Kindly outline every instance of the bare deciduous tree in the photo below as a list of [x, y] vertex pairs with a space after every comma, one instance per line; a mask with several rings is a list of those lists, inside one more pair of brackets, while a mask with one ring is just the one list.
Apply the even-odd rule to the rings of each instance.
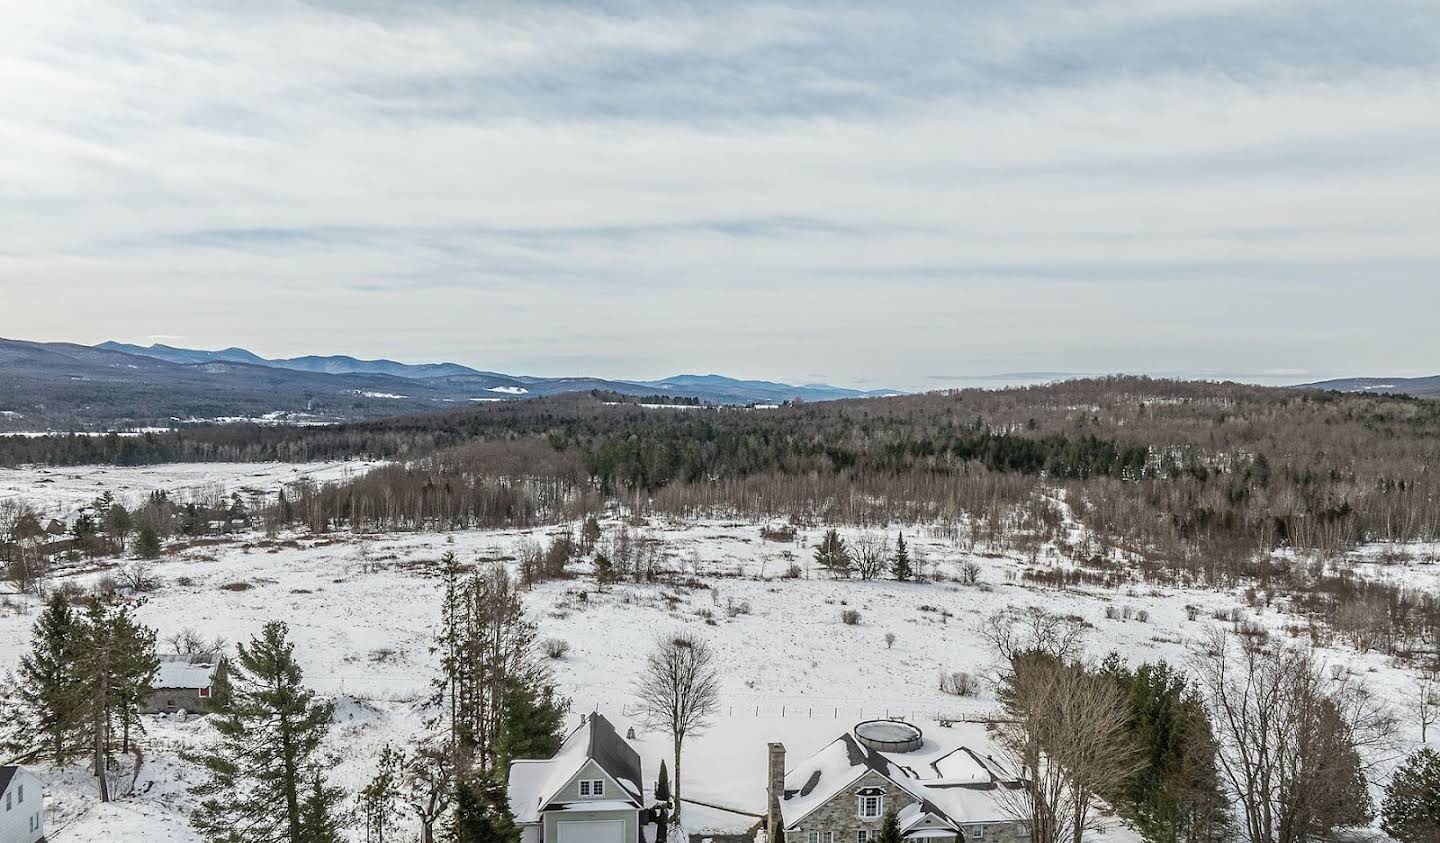
[[1440, 717], [1440, 694], [1435, 689], [1434, 679], [1427, 675], [1422, 677], [1417, 687], [1416, 696], [1413, 703], [1413, 709], [1421, 730], [1421, 744], [1428, 743], [1428, 730]]
[[981, 632], [1007, 663], [1013, 662], [1017, 656], [1027, 652], [1038, 651], [1062, 663], [1070, 663], [1079, 658], [1083, 650], [1085, 629], [1082, 619], [1071, 616], [1056, 615], [1034, 606], [1023, 609], [1006, 609], [995, 612], [986, 619]]
[[1245, 838], [1252, 843], [1301, 843], [1327, 834], [1336, 826], [1368, 823], [1373, 812], [1366, 779], [1373, 765], [1389, 759], [1396, 720], [1376, 698], [1346, 672], [1326, 678], [1310, 651], [1236, 640], [1224, 628], [1217, 628], [1194, 659], [1200, 687], [1214, 725], [1222, 783], [1239, 809]]
[[857, 572], [862, 580], [872, 580], [882, 575], [888, 567], [890, 554], [888, 541], [884, 536], [866, 532], [856, 542], [855, 562]]
[[1032, 843], [1081, 843], [1084, 832], [1096, 828], [1098, 794], [1112, 792], [1144, 762], [1128, 730], [1130, 708], [1122, 690], [1106, 677], [1088, 672], [1079, 664], [1063, 662], [1035, 649], [1020, 653], [1012, 662], [1002, 692], [1010, 718], [994, 726], [996, 744], [1025, 783], [1021, 788], [999, 791], [1013, 815], [1030, 825]]
[[662, 730], [671, 735], [673, 744], [674, 794], [674, 817], [678, 820], [681, 809], [682, 780], [681, 771], [681, 755], [685, 736], [702, 732], [710, 723], [719, 706], [720, 683], [713, 652], [705, 640], [694, 634], [684, 632], [659, 638], [635, 687], [646, 726]]

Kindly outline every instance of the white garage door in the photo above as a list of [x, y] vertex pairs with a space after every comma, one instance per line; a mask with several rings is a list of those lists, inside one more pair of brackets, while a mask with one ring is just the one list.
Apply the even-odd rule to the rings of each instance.
[[558, 825], [558, 843], [625, 843], [624, 839], [625, 821], [602, 821], [570, 822], [560, 821]]

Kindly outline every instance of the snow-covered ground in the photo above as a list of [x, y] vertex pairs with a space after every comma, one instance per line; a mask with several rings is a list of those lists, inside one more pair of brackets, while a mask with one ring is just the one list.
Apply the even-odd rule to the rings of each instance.
[[[976, 698], [949, 697], [937, 689], [940, 669], [988, 675], [996, 662], [980, 631], [983, 620], [999, 608], [1032, 606], [1081, 617], [1089, 624], [1088, 653], [1098, 659], [1114, 649], [1131, 662], [1162, 659], [1180, 663], [1213, 623], [1213, 612], [1245, 605], [1240, 592], [1137, 586], [1126, 591], [1042, 589], [1020, 578], [1027, 561], [1009, 554], [965, 553], [939, 530], [904, 528], [909, 546], [931, 561], [942, 578], [934, 583], [832, 581], [809, 569], [820, 528], [803, 529], [792, 543], [763, 540], [759, 524], [739, 522], [667, 523], [655, 519], [634, 532], [659, 541], [674, 567], [694, 577], [700, 587], [622, 584], [599, 590], [580, 563], [574, 579], [543, 584], [525, 594], [525, 603], [543, 638], [562, 638], [571, 650], [552, 664], [560, 687], [574, 701], [573, 713], [601, 710], [624, 732], [634, 726], [647, 777], [654, 776], [669, 739], [646, 731], [635, 716], [632, 679], [657, 635], [684, 628], [706, 635], [717, 653], [724, 687], [721, 713], [709, 731], [687, 742], [685, 796], [755, 814], [762, 813], [767, 742], [784, 741], [792, 766], [867, 717], [904, 716], [938, 739], [975, 746], [984, 742], [983, 727], [963, 721], [995, 710], [994, 690], [986, 683]], [[430, 648], [439, 614], [437, 560], [449, 550], [465, 561], [510, 559], [522, 539], [545, 539], [546, 530], [480, 530], [437, 535], [238, 537], [231, 543], [185, 550], [153, 567], [165, 583], [138, 611], [161, 639], [188, 627], [233, 641], [246, 639], [272, 618], [288, 622], [310, 685], [341, 703], [328, 748], [338, 758], [335, 780], [353, 793], [371, 776], [374, 757], [386, 741], [408, 745], [423, 727], [423, 701], [436, 670]], [[186, 821], [197, 770], [178, 758], [178, 748], [206, 740], [204, 721], [152, 720], [137, 795], [100, 807], [82, 770], [38, 770], [50, 783], [52, 839], [60, 843], [120, 840], [199, 841]], [[5, 479], [5, 490], [83, 502], [121, 477], [136, 491], [220, 482], [256, 485], [281, 483], [303, 472], [326, 477], [356, 469], [347, 465], [269, 467], [170, 466], [156, 469], [31, 470]], [[1375, 691], [1402, 709], [1415, 686], [1415, 676], [1382, 655], [1331, 649], [1322, 655], [1364, 677]], [[31, 613], [0, 614], [0, 670], [13, 668], [28, 642]], [[738, 814], [687, 805], [686, 825], [694, 830], [741, 831], [754, 821]], [[1245, 613], [1281, 636], [1290, 618], [1278, 609], [1246, 608]], [[1106, 619], [1109, 606], [1146, 610], [1148, 621]], [[952, 579], [967, 561], [980, 565], [979, 582], [965, 586]], [[1418, 728], [1406, 719], [1406, 751], [1418, 743]], [[858, 626], [841, 623], [842, 608], [861, 612]], [[794, 562], [803, 570], [799, 579], [780, 578]], [[56, 484], [26, 486], [22, 479], [56, 478]], [[1412, 565], [1423, 566], [1431, 549], [1419, 548]], [[1200, 606], [1196, 621], [1188, 618], [1186, 605]]]
[[111, 492], [119, 503], [128, 507], [139, 506], [152, 491], [166, 490], [174, 500], [182, 501], [240, 493], [247, 503], [258, 496], [267, 500], [286, 485], [304, 479], [320, 482], [332, 481], [364, 473], [379, 463], [363, 461], [333, 461], [306, 463], [188, 463], [133, 467], [101, 466], [0, 468], [0, 499], [18, 499], [29, 503], [42, 518], [58, 518], [69, 523], [80, 510], [106, 491]]

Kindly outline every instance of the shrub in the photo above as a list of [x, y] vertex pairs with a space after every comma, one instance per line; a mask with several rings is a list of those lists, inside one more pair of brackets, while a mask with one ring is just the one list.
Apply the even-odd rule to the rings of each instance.
[[886, 632], [884, 638], [887, 649], [891, 649], [897, 638], [896, 634], [892, 632]]
[[1136, 612], [1136, 620], [1141, 623], [1149, 623], [1149, 614], [1148, 610], [1142, 609]]
[[858, 610], [852, 609], [845, 609], [841, 611], [841, 621], [846, 625], [858, 625], [861, 621], [861, 614]]
[[1115, 606], [1111, 605], [1105, 607], [1105, 617], [1110, 620], [1115, 620], [1119, 618], [1119, 609]]
[[962, 671], [947, 672], [941, 670], [939, 678], [939, 690], [944, 693], [956, 696], [965, 697], [974, 696], [978, 689], [978, 681], [972, 674]]
[[972, 585], [978, 582], [980, 571], [980, 567], [978, 563], [972, 560], [968, 560], [961, 565], [959, 571], [959, 579], [963, 584]]
[[252, 583], [241, 581], [225, 583], [219, 587], [223, 590], [234, 592], [240, 592], [247, 591], [253, 588]]
[[549, 638], [542, 642], [542, 649], [546, 656], [551, 659], [562, 659], [567, 655], [570, 648], [568, 642], [562, 639], [554, 638]]

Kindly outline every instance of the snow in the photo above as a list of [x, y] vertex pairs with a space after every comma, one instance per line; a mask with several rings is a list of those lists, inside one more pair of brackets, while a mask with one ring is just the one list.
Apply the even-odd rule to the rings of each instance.
[[390, 393], [371, 391], [356, 390], [354, 394], [365, 397], [384, 399], [393, 399], [400, 400], [408, 398], [408, 396]]
[[529, 390], [523, 387], [515, 386], [498, 386], [489, 388], [487, 391], [504, 394], [515, 395], [524, 395], [529, 393]]
[[192, 661], [192, 657], [162, 654], [156, 677], [153, 682], [153, 688], [184, 689], [194, 689], [210, 687], [215, 667], [214, 661], [207, 658]]
[[[958, 745], [988, 753], [983, 718], [999, 706], [988, 681], [974, 698], [951, 697], [937, 690], [938, 670], [991, 676], [996, 661], [980, 632], [984, 619], [997, 609], [1034, 607], [1083, 618], [1089, 624], [1087, 652], [1096, 659], [1115, 649], [1133, 663], [1163, 659], [1182, 665], [1213, 625], [1212, 612], [1244, 605], [1243, 591], [1135, 585], [1126, 592], [1089, 587], [1060, 590], [1039, 587], [1020, 578], [1027, 561], [998, 547], [968, 551], [945, 529], [903, 524], [906, 542], [949, 577], [966, 561], [981, 566], [978, 584], [835, 581], [821, 578], [810, 557], [824, 525], [807, 526], [788, 544], [761, 540], [762, 523], [719, 519], [677, 523], [653, 518], [635, 534], [660, 542], [672, 566], [703, 585], [619, 584], [599, 590], [578, 563], [576, 579], [540, 584], [523, 596], [540, 638], [562, 638], [571, 644], [567, 657], [550, 662], [560, 690], [572, 699], [571, 728], [583, 712], [602, 711], [622, 736], [633, 726], [649, 794], [661, 759], [670, 756], [670, 739], [639, 722], [632, 679], [657, 635], [685, 628], [709, 639], [722, 675], [721, 707], [713, 725], [685, 742], [685, 796], [754, 815], [764, 814], [767, 743], [784, 742], [791, 770], [865, 720], [900, 716], [925, 731], [922, 749], [893, 758], [918, 771], [938, 761], [938, 781], [970, 781], [980, 774], [972, 758], [944, 754]], [[151, 567], [165, 584], [136, 609], [162, 641], [185, 627], [243, 642], [273, 618], [287, 621], [308, 685], [337, 702], [336, 724], [323, 750], [336, 760], [333, 781], [353, 793], [367, 782], [384, 743], [412, 746], [434, 712], [425, 705], [438, 666], [430, 650], [439, 618], [438, 557], [449, 550], [465, 561], [510, 559], [522, 539], [545, 540], [545, 528], [363, 536], [291, 535], [272, 542], [253, 534], [167, 557]], [[105, 807], [95, 803], [93, 784], [78, 767], [36, 770], [49, 783], [55, 843], [144, 840], [201, 841], [186, 820], [201, 771], [178, 755], [213, 739], [205, 718], [147, 717], [146, 758], [135, 793]], [[334, 479], [363, 470], [368, 463], [288, 465], [221, 464], [0, 470], [0, 495], [29, 499], [47, 515], [74, 511], [108, 488], [125, 500], [162, 488], [198, 496], [218, 489], [270, 491], [299, 478]], [[1365, 677], [1371, 690], [1402, 711], [1417, 686], [1413, 672], [1382, 655], [1337, 647], [1319, 649], [1321, 658]], [[1368, 549], [1351, 560], [1357, 575], [1409, 578], [1429, 589], [1440, 581], [1435, 545]], [[11, 596], [19, 611], [0, 613], [0, 674], [17, 666], [38, 607], [34, 598]], [[691, 832], [735, 833], [753, 826], [753, 817], [685, 803], [683, 823]], [[1280, 639], [1298, 619], [1277, 605], [1245, 610]], [[1107, 618], [1104, 609], [1119, 604], [1149, 611], [1149, 623]], [[1402, 755], [1418, 746], [1418, 726], [1403, 716]], [[83, 584], [105, 573], [88, 564], [59, 577]], [[844, 607], [862, 612], [859, 626], [839, 622]], [[778, 579], [793, 563], [802, 569], [800, 579]], [[957, 787], [955, 813], [971, 815]], [[1125, 839], [1118, 826], [1096, 840]], [[251, 585], [244, 592], [220, 589], [236, 581]], [[548, 764], [521, 775], [550, 776]], [[1199, 606], [1198, 619], [1188, 620], [1186, 605]], [[842, 528], [848, 542], [863, 531]]]
[[102, 466], [57, 467], [30, 466], [18, 468], [0, 468], [0, 499], [21, 499], [34, 507], [42, 518], [55, 517], [68, 522], [107, 490], [122, 504], [128, 507], [140, 506], [152, 491], [167, 491], [173, 499], [183, 502], [203, 498], [226, 497], [238, 491], [250, 504], [257, 495], [266, 500], [286, 485], [305, 479], [323, 483], [361, 474], [382, 463], [370, 461], [333, 461], [305, 463], [192, 463], [134, 467]]

